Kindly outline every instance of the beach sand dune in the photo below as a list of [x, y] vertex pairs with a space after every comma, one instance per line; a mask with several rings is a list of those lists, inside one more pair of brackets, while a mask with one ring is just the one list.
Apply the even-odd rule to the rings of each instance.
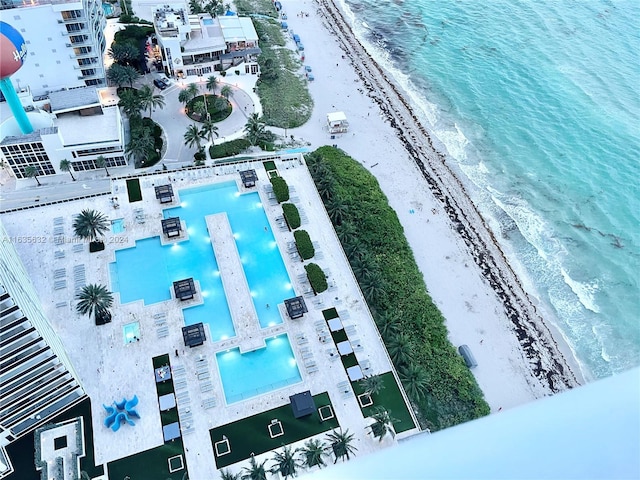
[[[338, 146], [369, 169], [376, 177], [399, 217], [432, 297], [446, 317], [451, 340], [456, 346], [464, 343], [470, 346], [479, 364], [473, 371], [493, 411], [510, 407], [578, 385], [582, 380], [578, 365], [560, 334], [542, 319], [545, 315], [526, 291], [488, 226], [473, 203], [463, 183], [445, 155], [437, 149], [418, 112], [407, 99], [408, 95], [366, 51], [354, 34], [342, 11], [331, 0], [305, 1], [283, 0], [283, 5], [288, 14], [290, 28], [300, 35], [305, 45], [305, 64], [312, 65], [316, 78], [308, 85], [315, 103], [313, 116], [306, 125], [290, 132], [310, 143], [313, 148], [326, 144]], [[350, 127], [349, 132], [332, 138], [325, 129], [326, 114], [337, 110], [346, 112]], [[294, 15], [302, 11], [310, 15]]]

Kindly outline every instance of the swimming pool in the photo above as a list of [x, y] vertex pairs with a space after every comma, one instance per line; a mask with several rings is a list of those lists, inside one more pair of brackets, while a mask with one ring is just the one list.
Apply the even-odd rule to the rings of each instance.
[[140, 339], [140, 333], [139, 322], [133, 322], [123, 326], [123, 335], [125, 344], [135, 342]]
[[115, 219], [111, 221], [111, 227], [112, 233], [116, 234], [121, 233], [126, 230], [125, 229], [125, 225], [123, 217], [118, 219]]
[[214, 24], [213, 19], [207, 18], [202, 19], [203, 25], [205, 25], [209, 26]]
[[109, 3], [102, 3], [102, 7], [104, 12], [106, 16], [109, 16], [113, 14], [113, 6]]
[[217, 353], [216, 358], [227, 404], [238, 402], [255, 396], [300, 382], [302, 379], [287, 335], [283, 334], [266, 340], [267, 347], [243, 354], [237, 348]]
[[[234, 181], [180, 190], [181, 206], [164, 210], [164, 218], [179, 216], [186, 224], [190, 240], [167, 246], [161, 245], [159, 236], [136, 241], [135, 247], [115, 251], [116, 262], [110, 264], [111, 282], [112, 291], [119, 291], [121, 304], [142, 299], [146, 305], [170, 300], [173, 281], [191, 277], [199, 282], [204, 304], [188, 308], [183, 311], [186, 326], [201, 322], [209, 324], [213, 341], [229, 338], [235, 334], [218, 267], [206, 226], [205, 216], [222, 212], [226, 212], [236, 242], [237, 248], [261, 327], [265, 328], [283, 322], [277, 308], [270, 308], [295, 295], [290, 280], [257, 192], [240, 195]], [[142, 282], [140, 276], [141, 270], [146, 274]]]

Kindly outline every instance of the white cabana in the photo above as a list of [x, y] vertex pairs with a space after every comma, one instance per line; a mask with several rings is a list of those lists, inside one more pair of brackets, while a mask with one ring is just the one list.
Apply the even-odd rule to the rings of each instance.
[[329, 133], [333, 134], [338, 133], [344, 133], [348, 131], [349, 126], [346, 115], [342, 112], [333, 112], [327, 114], [327, 122]]

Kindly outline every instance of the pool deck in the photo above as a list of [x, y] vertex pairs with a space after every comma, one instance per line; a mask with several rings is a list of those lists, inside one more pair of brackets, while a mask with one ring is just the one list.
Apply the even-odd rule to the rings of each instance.
[[[260, 160], [242, 165], [209, 167], [194, 171], [170, 171], [140, 178], [144, 201], [131, 204], [127, 200], [124, 178], [112, 180], [112, 194], [2, 215], [8, 235], [54, 237], [54, 228], [62, 226], [66, 241], [60, 244], [28, 242], [17, 243], [16, 247], [38, 293], [45, 312], [75, 367], [78, 376], [92, 402], [96, 462], [105, 463], [161, 445], [163, 441], [152, 361], [153, 357], [169, 353], [175, 381], [181, 420], [189, 413], [191, 419], [182, 425], [186, 459], [191, 478], [217, 478], [213, 449], [208, 434], [209, 429], [288, 403], [290, 395], [308, 390], [313, 394], [328, 391], [341, 427], [355, 434], [357, 457], [374, 452], [394, 442], [389, 439], [379, 442], [370, 435], [354, 395], [344, 395], [339, 385], [348, 379], [342, 364], [330, 355], [333, 344], [319, 341], [315, 324], [323, 320], [322, 309], [333, 307], [337, 309], [346, 328], [351, 328], [361, 347], [355, 353], [358, 360], [371, 362], [370, 375], [391, 371], [391, 364], [362, 295], [307, 169], [295, 155], [289, 161], [276, 160], [278, 170], [292, 189], [292, 200], [301, 212], [304, 228], [317, 246], [314, 260], [328, 273], [330, 290], [317, 296], [304, 296], [310, 311], [298, 320], [286, 318], [283, 324], [260, 331], [260, 337], [287, 332], [302, 375], [303, 382], [244, 401], [226, 405], [215, 357], [216, 352], [243, 345], [243, 336], [255, 330], [238, 330], [240, 335], [191, 349], [184, 347], [181, 330], [184, 325], [180, 302], [171, 300], [147, 306], [141, 301], [120, 305], [116, 294], [112, 323], [96, 327], [92, 319], [75, 313], [73, 268], [84, 264], [87, 283], [110, 285], [108, 263], [114, 261], [115, 250], [135, 245], [135, 240], [161, 235], [162, 210], [178, 203], [161, 205], [154, 195], [154, 186], [170, 182], [176, 191], [181, 188], [239, 179], [238, 171], [253, 167], [258, 175], [258, 191], [296, 294], [303, 296], [308, 289], [299, 279], [305, 273], [302, 261], [290, 259], [286, 251], [294, 236], [277, 222], [283, 211], [266, 193], [270, 182]], [[125, 231], [117, 235], [107, 233], [104, 252], [89, 253], [88, 244], [73, 243], [72, 216], [85, 208], [97, 209], [112, 218], [125, 218]], [[141, 416], [134, 427], [124, 425], [116, 434], [102, 425], [105, 414], [101, 405], [135, 395], [140, 399], [138, 410]], [[245, 312], [248, 291], [242, 295], [227, 295], [230, 310], [248, 321], [256, 312]], [[140, 322], [140, 341], [125, 344], [122, 326], [133, 321]], [[229, 231], [221, 232], [224, 222], [213, 221], [220, 232], [210, 236], [219, 255], [219, 241], [230, 242]], [[309, 374], [304, 367], [302, 348], [308, 349], [320, 370]], [[55, 288], [54, 271], [65, 269], [66, 288]], [[236, 268], [230, 244], [221, 249], [229, 255], [227, 268]], [[239, 285], [224, 273], [225, 290]], [[143, 207], [144, 223], [137, 222], [135, 209]], [[109, 198], [118, 196], [119, 209], [114, 209]], [[231, 472], [238, 472], [247, 461], [230, 467]], [[296, 341], [297, 335], [304, 335], [306, 342], [302, 346]], [[274, 456], [271, 452], [256, 459], [260, 460]], [[416, 430], [400, 434], [401, 439]], [[284, 316], [283, 304], [278, 307]]]

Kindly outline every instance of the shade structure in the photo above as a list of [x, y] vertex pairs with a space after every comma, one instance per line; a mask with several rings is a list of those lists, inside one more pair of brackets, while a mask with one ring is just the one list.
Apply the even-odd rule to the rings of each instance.
[[169, 238], [173, 237], [177, 237], [181, 235], [181, 223], [179, 217], [173, 217], [165, 219], [161, 221], [163, 233]]
[[173, 282], [173, 285], [176, 298], [181, 300], [181, 301], [193, 299], [195, 295], [196, 291], [194, 282], [193, 278], [188, 278], [190, 279], [186, 279]]
[[160, 200], [161, 203], [169, 203], [173, 201], [173, 190], [171, 185], [161, 185], [155, 187], [155, 192], [156, 198]]
[[193, 325], [187, 326], [182, 328], [183, 339], [185, 345], [191, 348], [197, 346], [202, 345], [206, 339], [203, 323], [198, 323]]
[[170, 409], [176, 407], [176, 398], [174, 393], [173, 392], [160, 396], [159, 399], [159, 406], [161, 411], [169, 410]]
[[180, 432], [179, 423], [175, 422], [170, 424], [163, 426], [163, 434], [165, 442], [170, 441], [181, 436]]
[[294, 417], [299, 418], [310, 415], [316, 411], [315, 403], [310, 391], [306, 391], [291, 396], [289, 397]]
[[255, 169], [248, 169], [250, 170], [239, 171], [241, 179], [245, 188], [254, 187], [258, 178]]
[[288, 314], [291, 319], [299, 318], [303, 316], [308, 310], [305, 302], [303, 296], [300, 296], [289, 299], [286, 299], [284, 302]]

